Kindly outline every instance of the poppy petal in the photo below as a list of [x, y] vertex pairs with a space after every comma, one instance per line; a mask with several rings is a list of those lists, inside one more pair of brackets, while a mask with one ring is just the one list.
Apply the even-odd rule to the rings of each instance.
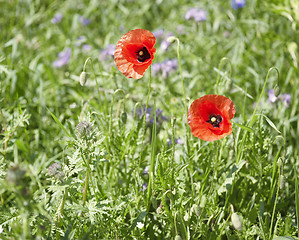
[[[154, 36], [150, 31], [143, 29], [136, 29], [130, 31], [124, 35], [122, 37], [119, 41], [116, 47], [114, 55], [115, 61], [117, 67], [126, 77], [138, 79], [142, 77], [146, 70], [151, 64], [154, 57], [156, 51], [154, 47], [156, 40]], [[143, 50], [144, 49], [147, 55], [142, 55], [147, 57], [138, 62], [138, 53]]]
[[[219, 95], [207, 95], [195, 100], [191, 105], [188, 112], [188, 122], [191, 129], [191, 132], [194, 136], [206, 141], [213, 141], [218, 140], [226, 136], [231, 134], [232, 130], [232, 126], [230, 121], [233, 117], [235, 113], [235, 108], [233, 102], [229, 99], [223, 96]], [[212, 116], [219, 116], [220, 121], [216, 123], [210, 121]]]

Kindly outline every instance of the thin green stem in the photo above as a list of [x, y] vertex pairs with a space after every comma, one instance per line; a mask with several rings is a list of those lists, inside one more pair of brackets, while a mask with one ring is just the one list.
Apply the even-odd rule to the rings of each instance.
[[[152, 79], [151, 74], [151, 65], [149, 68], [149, 77], [148, 88], [148, 92], [146, 104], [145, 109], [143, 116], [143, 124], [142, 128], [141, 143], [141, 150], [140, 157], [138, 162], [138, 166], [136, 170], [139, 171], [140, 166], [141, 164], [143, 148], [145, 134], [146, 126], [146, 118], [148, 106], [151, 90], [151, 83]], [[154, 114], [156, 114], [155, 112]]]
[[277, 190], [275, 200], [272, 214], [270, 227], [269, 240], [273, 238], [271, 236], [272, 234], [272, 228], [273, 226], [275, 213], [277, 202], [279, 192], [281, 177], [281, 171], [279, 167], [278, 169], [278, 175], [279, 173], [278, 181]]
[[[92, 58], [90, 57], [88, 57], [85, 62], [84, 66], [83, 67], [83, 72], [85, 72], [87, 63], [90, 61], [92, 70], [94, 76], [95, 84], [96, 82], [96, 87], [100, 103], [100, 106], [102, 106], [101, 97], [100, 90], [99, 92], [99, 87], [97, 79], [93, 65]], [[103, 93], [105, 101], [106, 103], [106, 98], [105, 91]]]
[[[110, 110], [110, 114], [109, 129], [109, 135], [111, 138], [112, 128], [112, 123], [113, 107], [114, 103], [115, 95], [120, 92], [123, 94], [124, 104], [125, 104], [125, 93], [122, 89], [118, 89], [114, 92], [112, 101]], [[124, 107], [125, 110], [125, 105]]]
[[[61, 221], [64, 208], [64, 205], [66, 200], [67, 192], [67, 188], [65, 188], [64, 195], [60, 205], [58, 214], [57, 227], [61, 226], [60, 225], [60, 223]], [[56, 231], [56, 240], [60, 239], [59, 232], [60, 231]]]
[[[154, 120], [152, 133], [151, 150], [151, 159], [150, 163], [149, 180], [147, 196], [147, 204], [148, 208], [147, 211], [149, 212], [150, 207], [151, 203], [152, 192], [153, 180], [154, 176], [155, 158], [156, 140], [156, 117], [154, 117]], [[154, 112], [156, 112], [156, 108], [154, 103]]]
[[90, 155], [88, 155], [88, 158], [86, 160], [87, 167], [86, 172], [85, 181], [83, 193], [83, 207], [85, 206], [87, 195], [88, 186], [89, 178], [89, 161]]

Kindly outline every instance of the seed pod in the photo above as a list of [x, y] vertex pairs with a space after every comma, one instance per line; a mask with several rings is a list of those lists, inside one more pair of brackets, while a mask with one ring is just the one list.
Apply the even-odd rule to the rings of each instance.
[[242, 223], [240, 218], [238, 214], [236, 213], [232, 213], [231, 218], [232, 224], [235, 229], [239, 231], [242, 229]]
[[81, 71], [80, 78], [80, 82], [81, 86], [84, 86], [87, 81], [87, 74], [84, 70], [82, 73]]

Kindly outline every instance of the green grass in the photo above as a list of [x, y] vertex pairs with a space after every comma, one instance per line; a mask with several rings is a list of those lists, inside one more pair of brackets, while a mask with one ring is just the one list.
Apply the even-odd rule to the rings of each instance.
[[[299, 239], [298, 217], [299, 211], [298, 175], [299, 123], [299, 57], [298, 53], [299, 31], [298, 2], [294, 0], [280, 1], [247, 1], [243, 9], [233, 10], [230, 1], [192, 1], [176, 0], [154, 1], [78, 1], [5, 1], [0, 7], [0, 127], [0, 239], [176, 239], [242, 239], [274, 239], [278, 236]], [[140, 80], [126, 79], [116, 68], [113, 58], [99, 59], [101, 51], [111, 44], [116, 44], [123, 34], [136, 27], [153, 31], [163, 29], [166, 35], [156, 43], [157, 52], [153, 64], [176, 58], [179, 67], [166, 76], [149, 69]], [[192, 101], [206, 94], [220, 94], [232, 99], [236, 108], [232, 135], [214, 142], [206, 142], [192, 136], [187, 121], [185, 105], [190, 106]], [[291, 95], [291, 103], [288, 107], [280, 100], [274, 103], [269, 103], [267, 92], [278, 84], [282, 95], [286, 93]], [[166, 119], [156, 118], [151, 124], [138, 114], [147, 103], [150, 109], [161, 109]], [[203, 8], [207, 13], [207, 21], [197, 23], [184, 17], [187, 10], [192, 7]], [[52, 66], [59, 53], [68, 47], [73, 51], [69, 63], [59, 69]], [[170, 32], [179, 39], [165, 51], [159, 46]], [[83, 35], [91, 50], [83, 51], [82, 46], [77, 46], [78, 38]], [[242, 224], [242, 230], [235, 229], [231, 219], [237, 213]], [[63, 14], [62, 22], [54, 24], [50, 20], [59, 12]], [[84, 86], [80, 86], [80, 75], [84, 68], [88, 79]], [[90, 19], [91, 24], [84, 26], [80, 23], [80, 16]], [[89, 125], [88, 130], [80, 130], [79, 122]], [[142, 173], [147, 166], [149, 173]], [[182, 143], [174, 144], [178, 138]]]

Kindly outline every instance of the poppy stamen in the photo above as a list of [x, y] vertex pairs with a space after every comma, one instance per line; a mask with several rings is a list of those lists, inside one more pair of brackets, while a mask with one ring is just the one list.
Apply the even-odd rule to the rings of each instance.
[[137, 60], [140, 62], [144, 62], [149, 59], [151, 58], [151, 56], [148, 51], [146, 47], [143, 47], [142, 49], [137, 52]]
[[209, 116], [209, 120], [207, 122], [213, 125], [214, 128], [217, 127], [219, 128], [219, 124], [222, 122], [222, 118], [221, 115], [212, 114]]

